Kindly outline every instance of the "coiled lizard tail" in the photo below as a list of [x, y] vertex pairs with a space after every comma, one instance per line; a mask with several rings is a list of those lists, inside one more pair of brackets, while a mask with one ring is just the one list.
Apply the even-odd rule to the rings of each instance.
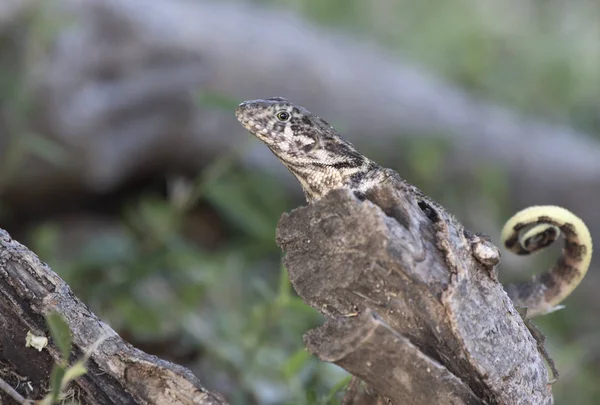
[[581, 219], [566, 209], [556, 206], [533, 206], [520, 211], [508, 220], [502, 231], [502, 240], [507, 249], [519, 255], [526, 255], [537, 252], [551, 244], [562, 234], [566, 240], [561, 255], [554, 266], [545, 272], [534, 276], [532, 280], [523, 283], [507, 285], [506, 290], [515, 305], [527, 308], [526, 318], [529, 318], [554, 311], [563, 308], [559, 304], [577, 287], [585, 275], [591, 262], [592, 250], [592, 240], [588, 228]]

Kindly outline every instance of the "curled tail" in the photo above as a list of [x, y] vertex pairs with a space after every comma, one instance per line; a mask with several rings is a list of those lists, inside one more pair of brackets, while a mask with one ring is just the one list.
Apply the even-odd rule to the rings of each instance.
[[502, 240], [507, 249], [519, 255], [528, 255], [541, 250], [551, 244], [562, 234], [565, 240], [561, 255], [553, 267], [543, 273], [535, 275], [531, 280], [523, 283], [506, 285], [506, 290], [515, 305], [527, 308], [527, 317], [529, 318], [563, 308], [559, 304], [576, 288], [585, 275], [590, 264], [592, 253], [592, 240], [588, 228], [581, 219], [566, 209], [556, 206], [533, 206], [520, 211], [508, 220], [502, 231]]

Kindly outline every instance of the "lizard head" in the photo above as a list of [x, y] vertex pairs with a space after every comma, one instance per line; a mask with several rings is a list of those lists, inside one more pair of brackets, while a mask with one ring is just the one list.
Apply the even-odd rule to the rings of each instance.
[[278, 155], [285, 155], [285, 157], [305, 161], [309, 160], [322, 161], [328, 160], [332, 156], [326, 156], [322, 153], [326, 150], [326, 144], [336, 141], [335, 131], [329, 124], [304, 108], [295, 105], [286, 99], [277, 97], [267, 99], [247, 101], [239, 105], [235, 112], [237, 118], [245, 128], [262, 141]]
[[329, 123], [302, 107], [294, 104], [285, 98], [275, 97], [266, 99], [253, 100], [244, 102], [236, 108], [235, 115], [244, 127], [267, 145], [280, 160], [299, 179], [309, 203], [322, 197], [329, 191], [336, 188], [360, 189], [362, 175], [378, 165], [365, 157], [349, 142], [343, 139]]

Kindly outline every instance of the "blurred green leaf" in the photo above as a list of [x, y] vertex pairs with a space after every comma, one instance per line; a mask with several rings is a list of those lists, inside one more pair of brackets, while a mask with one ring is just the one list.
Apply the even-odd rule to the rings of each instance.
[[245, 173], [232, 173], [221, 178], [219, 182], [209, 186], [206, 191], [206, 197], [230, 222], [256, 240], [274, 247], [275, 230], [279, 217], [287, 205], [284, 195], [274, 181], [269, 182], [264, 176], [250, 171]]
[[286, 379], [293, 379], [305, 366], [312, 356], [303, 348], [298, 350], [285, 362], [283, 366], [282, 371]]
[[88, 370], [85, 365], [83, 360], [81, 360], [76, 362], [66, 370], [63, 379], [63, 390], [67, 385], [68, 383], [86, 374]]
[[336, 399], [335, 398], [338, 393], [342, 392], [342, 390], [346, 389], [352, 378], [352, 376], [348, 376], [336, 383], [331, 389], [328, 394], [326, 398], [326, 403], [329, 404], [333, 404], [337, 403]]
[[62, 384], [63, 379], [66, 372], [65, 368], [57, 364], [53, 368], [50, 379], [50, 391], [47, 395], [42, 401], [42, 405], [49, 405], [57, 403], [60, 397], [61, 390]]
[[279, 284], [277, 300], [279, 302], [283, 305], [287, 305], [289, 303], [292, 296], [292, 286], [289, 277], [287, 269], [282, 264], [280, 268]]
[[60, 314], [53, 312], [46, 315], [46, 322], [50, 330], [50, 333], [54, 342], [58, 347], [61, 352], [64, 361], [68, 362], [70, 356], [72, 340], [71, 339], [71, 333], [68, 325], [64, 318]]

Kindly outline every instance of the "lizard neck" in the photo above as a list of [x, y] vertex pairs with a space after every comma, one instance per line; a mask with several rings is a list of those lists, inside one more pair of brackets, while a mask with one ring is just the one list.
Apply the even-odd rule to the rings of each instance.
[[385, 178], [385, 170], [373, 161], [365, 159], [363, 163], [359, 166], [345, 165], [335, 165], [305, 166], [285, 165], [299, 181], [304, 192], [306, 198], [309, 203], [313, 203], [324, 197], [331, 191], [335, 189], [346, 189], [363, 194], [373, 187], [382, 182]]

